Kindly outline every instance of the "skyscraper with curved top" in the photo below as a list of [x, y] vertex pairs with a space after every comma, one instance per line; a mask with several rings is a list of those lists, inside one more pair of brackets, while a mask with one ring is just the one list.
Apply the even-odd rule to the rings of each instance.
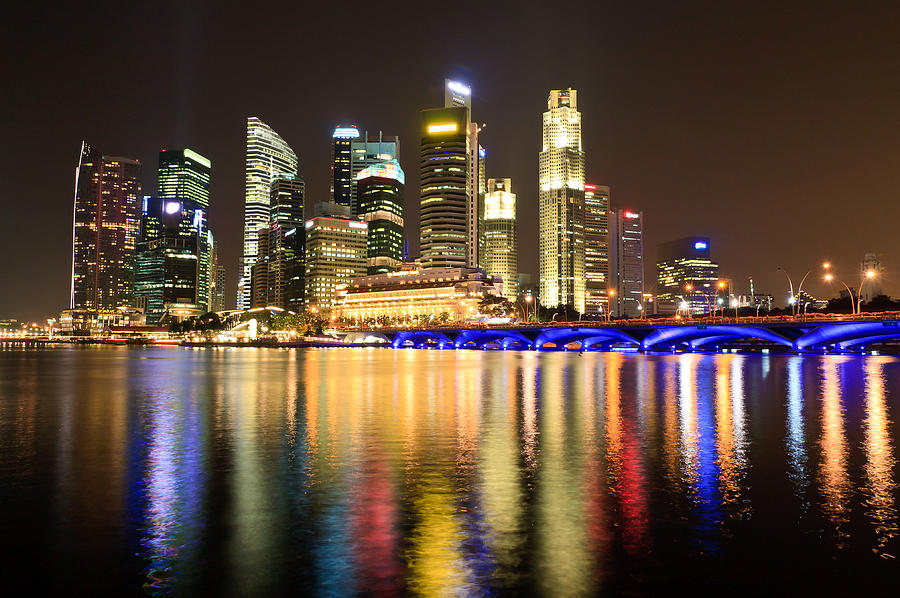
[[577, 91], [573, 89], [550, 90], [547, 111], [543, 113], [542, 136], [542, 150], [539, 155], [539, 191], [540, 301], [546, 308], [572, 304], [577, 312], [583, 313], [585, 308], [585, 208], [584, 185], [585, 158], [581, 140], [581, 114], [577, 109]]
[[252, 267], [257, 260], [258, 248], [258, 230], [268, 227], [270, 215], [270, 198], [273, 179], [282, 174], [298, 174], [298, 157], [291, 147], [269, 126], [256, 117], [249, 117], [247, 123], [245, 177], [245, 198], [243, 252], [240, 266], [241, 274], [238, 289], [237, 305], [239, 309], [249, 307], [251, 296], [250, 282]]

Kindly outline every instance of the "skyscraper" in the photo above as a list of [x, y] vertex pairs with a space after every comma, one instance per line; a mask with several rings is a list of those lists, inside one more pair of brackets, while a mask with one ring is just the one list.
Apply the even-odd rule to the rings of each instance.
[[278, 174], [298, 174], [298, 157], [289, 145], [270, 127], [255, 117], [249, 117], [247, 123], [244, 230], [243, 235], [243, 251], [238, 288], [238, 309], [249, 307], [251, 290], [250, 285], [252, 264], [256, 262], [258, 234], [259, 229], [268, 226], [270, 215], [269, 205], [272, 181]]
[[583, 313], [585, 309], [584, 184], [585, 159], [581, 141], [581, 114], [577, 109], [577, 91], [573, 89], [550, 90], [547, 111], [543, 113], [542, 150], [539, 155], [540, 281], [540, 301], [546, 308], [572, 304], [576, 311]]
[[204, 212], [196, 200], [184, 198], [163, 198], [146, 196], [143, 201], [139, 241], [137, 245], [137, 262], [134, 287], [135, 293], [145, 308], [148, 323], [157, 323], [168, 313], [176, 312], [182, 314], [192, 313], [198, 315], [207, 309], [209, 290], [208, 286], [204, 288], [199, 276], [201, 264], [200, 244], [208, 241]]
[[278, 177], [273, 181], [271, 199], [271, 217], [268, 233], [268, 269], [267, 304], [296, 311], [302, 308], [304, 296], [304, 261], [305, 249], [304, 206], [305, 184], [300, 177], [285, 174]]
[[351, 214], [355, 215], [359, 214], [357, 194], [357, 175], [362, 169], [391, 160], [399, 160], [399, 136], [384, 136], [380, 130], [376, 138], [370, 139], [367, 130], [361, 138], [351, 141]]
[[353, 278], [366, 276], [367, 227], [366, 223], [348, 219], [319, 216], [305, 222], [306, 238], [305, 280], [305, 300], [310, 309], [321, 312], [329, 312], [335, 300], [335, 292], [338, 287], [349, 284]]
[[391, 272], [397, 270], [403, 259], [403, 189], [405, 182], [405, 174], [396, 160], [390, 160], [380, 164], [367, 167], [358, 173], [357, 180], [359, 207], [359, 215], [368, 224], [367, 247], [367, 271], [369, 275]]
[[480, 160], [478, 137], [480, 129], [470, 118], [470, 89], [465, 85], [448, 80], [445, 85], [445, 108], [423, 110], [420, 160], [421, 190], [420, 196], [421, 260], [424, 267], [478, 267], [478, 261], [480, 208], [479, 197], [481, 190], [479, 184]]
[[614, 293], [611, 300], [610, 309], [613, 316], [642, 317], [644, 308], [643, 297], [643, 217], [642, 213], [624, 209], [610, 211], [609, 224], [610, 237], [609, 252], [609, 280], [610, 288]]
[[514, 301], [517, 296], [517, 286], [518, 274], [517, 251], [516, 196], [512, 191], [511, 179], [488, 179], [484, 201], [483, 231], [484, 235], [484, 253], [481, 264], [489, 276], [503, 278], [503, 296]]
[[211, 161], [190, 149], [176, 150], [161, 150], [159, 154], [158, 173], [158, 196], [163, 199], [182, 200], [191, 200], [203, 214], [198, 217], [202, 225], [199, 236], [197, 248], [198, 256], [198, 279], [196, 283], [197, 295], [195, 302], [203, 309], [209, 309], [209, 291], [213, 274], [212, 269], [212, 255], [207, 225], [208, 219]]
[[141, 186], [139, 181], [141, 165], [137, 159], [102, 155], [83, 142], [75, 175], [75, 192], [73, 212], [73, 240], [70, 309], [112, 309], [131, 306], [133, 297], [135, 247], [138, 235], [139, 224], [138, 217]]
[[359, 131], [355, 125], [336, 127], [333, 133], [332, 154], [332, 179], [330, 187], [330, 201], [352, 209], [351, 191], [352, 181], [351, 157], [352, 153], [351, 142], [359, 137]]
[[609, 216], [610, 194], [609, 187], [585, 183], [585, 227], [585, 314], [603, 314], [608, 308], [609, 235]]
[[715, 304], [715, 296], [718, 290], [719, 272], [718, 264], [711, 260], [710, 239], [705, 237], [687, 237], [659, 245], [657, 249], [657, 308], [660, 313], [674, 314], [681, 310], [682, 303], [687, 304], [687, 308], [691, 314], [702, 314], [710, 311]]

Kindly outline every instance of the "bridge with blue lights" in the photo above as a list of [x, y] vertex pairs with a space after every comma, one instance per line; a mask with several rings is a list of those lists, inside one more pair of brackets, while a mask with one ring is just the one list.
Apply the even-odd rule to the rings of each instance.
[[635, 350], [644, 352], [667, 351], [697, 351], [718, 350], [723, 347], [770, 348], [787, 352], [863, 352], [871, 345], [900, 339], [900, 326], [897, 319], [868, 319], [861, 321], [761, 321], [743, 322], [732, 319], [727, 322], [687, 322], [672, 324], [633, 323], [614, 325], [587, 322], [547, 326], [533, 325], [502, 327], [441, 327], [358, 331], [348, 334], [348, 339], [378, 339], [396, 348], [559, 350], [603, 351], [614, 350]]

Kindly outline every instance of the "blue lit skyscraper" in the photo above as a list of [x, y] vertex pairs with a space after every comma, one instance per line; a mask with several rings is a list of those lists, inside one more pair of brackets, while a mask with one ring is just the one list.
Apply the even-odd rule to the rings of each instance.
[[332, 156], [332, 179], [330, 189], [330, 202], [352, 209], [351, 195], [352, 181], [351, 157], [352, 153], [351, 146], [352, 141], [359, 138], [359, 132], [355, 125], [336, 127], [333, 133]]

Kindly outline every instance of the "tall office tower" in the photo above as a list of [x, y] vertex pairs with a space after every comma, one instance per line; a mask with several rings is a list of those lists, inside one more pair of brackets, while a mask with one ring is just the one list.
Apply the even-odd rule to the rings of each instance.
[[185, 199], [193, 201], [203, 213], [204, 228], [198, 242], [198, 278], [196, 286], [198, 290], [196, 302], [203, 309], [208, 309], [210, 301], [209, 292], [212, 276], [212, 254], [209, 240], [210, 232], [204, 225], [208, 219], [211, 161], [190, 149], [185, 148], [177, 150], [161, 150], [159, 154], [157, 181], [158, 194], [159, 198], [176, 200]]
[[352, 279], [366, 275], [367, 223], [349, 219], [320, 216], [308, 220], [305, 224], [306, 236], [305, 283], [305, 302], [313, 312], [329, 312], [334, 302], [336, 289], [341, 286], [348, 285]]
[[210, 290], [202, 287], [199, 277], [201, 241], [208, 240], [204, 212], [197, 201], [185, 198], [165, 198], [145, 196], [143, 203], [135, 273], [134, 292], [144, 306], [148, 323], [159, 323], [167, 313], [191, 314], [198, 315], [207, 310], [207, 306], [200, 303], [201, 298], [207, 298]]
[[332, 179], [330, 187], [330, 201], [352, 209], [351, 200], [352, 174], [351, 167], [351, 157], [352, 153], [351, 144], [353, 140], [359, 138], [359, 131], [355, 125], [339, 126], [333, 132], [332, 157]]
[[642, 213], [624, 209], [610, 211], [609, 218], [610, 242], [609, 247], [609, 288], [614, 291], [610, 306], [611, 314], [615, 316], [641, 317], [644, 309], [643, 300], [643, 217]]
[[271, 199], [271, 217], [268, 233], [268, 287], [267, 304], [291, 310], [302, 308], [304, 291], [303, 284], [303, 261], [305, 246], [305, 232], [303, 219], [305, 186], [303, 179], [292, 175], [281, 175], [273, 181]]
[[251, 269], [251, 308], [258, 308], [268, 306], [269, 288], [270, 280], [269, 276], [270, 272], [270, 261], [269, 245], [270, 235], [268, 226], [257, 231], [257, 237], [258, 257]]
[[70, 309], [112, 309], [132, 306], [133, 296], [135, 247], [138, 235], [141, 185], [139, 181], [141, 165], [137, 159], [102, 155], [83, 142], [75, 175], [75, 185]]
[[540, 281], [540, 301], [546, 308], [572, 304], [577, 312], [583, 313], [585, 309], [584, 184], [585, 159], [581, 141], [581, 114], [577, 109], [577, 91], [573, 89], [550, 90], [547, 111], [543, 113], [542, 134], [542, 150], [539, 155]]
[[600, 186], [592, 184], [585, 184], [585, 227], [585, 314], [602, 314], [608, 309], [609, 232], [609, 219], [610, 191], [608, 186]]
[[518, 269], [517, 254], [516, 195], [512, 191], [510, 179], [488, 179], [484, 203], [484, 250], [482, 265], [489, 276], [503, 278], [503, 296], [514, 302], [517, 296]]
[[686, 304], [690, 313], [702, 314], [712, 309], [716, 302], [716, 294], [718, 290], [719, 265], [711, 260], [710, 239], [705, 237], [687, 237], [659, 245], [657, 251], [657, 288], [656, 305], [659, 313], [674, 314], [682, 310], [682, 303]]
[[405, 174], [396, 160], [390, 160], [380, 164], [367, 167], [358, 173], [357, 182], [359, 205], [359, 216], [368, 224], [367, 245], [367, 273], [371, 275], [396, 271], [403, 260], [403, 189], [405, 182]]
[[[860, 281], [866, 280], [862, 285], [862, 289], [859, 298], [862, 303], [867, 303], [876, 297], [884, 294], [882, 281], [884, 268], [875, 252], [866, 252], [863, 260], [860, 266]], [[874, 272], [873, 276], [868, 276], [868, 272]]]
[[477, 267], [479, 238], [479, 178], [480, 160], [478, 140], [479, 126], [471, 121], [469, 109], [471, 92], [467, 86], [448, 80], [445, 87], [445, 108], [423, 110], [420, 162], [421, 191], [420, 195], [421, 261], [423, 267]]
[[218, 245], [215, 241], [212, 245], [212, 278], [210, 292], [210, 302], [209, 311], [218, 312], [225, 310], [225, 287], [226, 283], [225, 276], [225, 266], [220, 262], [218, 254]]
[[256, 260], [258, 252], [257, 243], [259, 229], [268, 226], [270, 215], [269, 205], [272, 181], [278, 174], [298, 174], [298, 157], [289, 145], [270, 127], [255, 117], [249, 117], [247, 123], [244, 230], [243, 235], [243, 250], [238, 287], [238, 309], [249, 307], [251, 295], [250, 283], [252, 266]]
[[357, 194], [357, 174], [365, 168], [391, 160], [399, 160], [399, 136], [384, 136], [380, 130], [377, 137], [370, 140], [367, 130], [361, 139], [351, 140], [351, 212], [354, 216], [359, 214]]

